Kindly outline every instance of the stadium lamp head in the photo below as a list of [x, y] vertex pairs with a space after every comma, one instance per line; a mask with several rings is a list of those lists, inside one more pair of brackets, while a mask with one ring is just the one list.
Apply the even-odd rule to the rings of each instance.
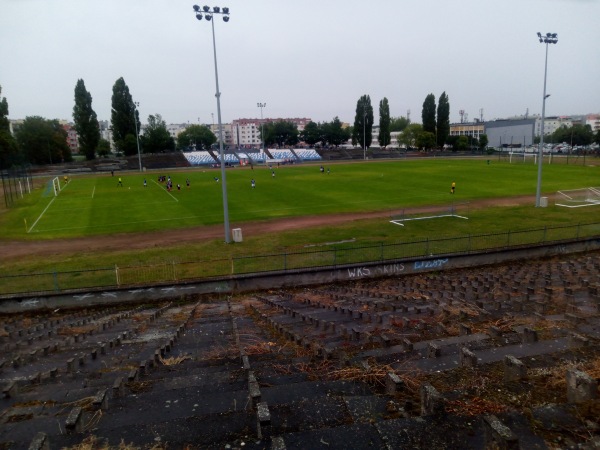
[[198, 20], [202, 20], [203, 17], [202, 14], [198, 13], [197, 12], [196, 17]]
[[223, 15], [223, 20], [224, 22], [228, 22], [229, 20], [229, 16], [225, 15], [224, 17]]
[[210, 11], [210, 7], [209, 7], [205, 5], [204, 7], [203, 5], [203, 10], [204, 12], [208, 12]]
[[193, 7], [194, 11], [198, 12], [200, 9], [201, 8], [197, 5], [193, 5]]
[[229, 14], [229, 8], [227, 7], [223, 7], [222, 10], [223, 13], [225, 14]]
[[218, 13], [220, 13], [220, 7], [216, 6], [213, 7], [213, 12]]

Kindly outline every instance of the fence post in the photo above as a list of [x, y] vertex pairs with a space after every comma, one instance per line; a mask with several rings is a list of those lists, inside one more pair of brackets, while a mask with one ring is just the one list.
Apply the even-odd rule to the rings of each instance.
[[120, 286], [120, 282], [119, 271], [118, 267], [115, 263], [115, 270], [116, 282], [117, 286]]
[[467, 252], [470, 253], [471, 251], [471, 236], [469, 233], [468, 238], [468, 243]]
[[425, 257], [426, 256], [429, 254], [429, 238], [427, 238], [426, 241]]
[[507, 247], [510, 247], [510, 236], [511, 232], [510, 229], [507, 233]]
[[337, 250], [335, 247], [333, 250], [333, 265], [335, 268], [337, 261]]
[[287, 253], [288, 252], [284, 253], [284, 271], [288, 270], [287, 269]]
[[176, 281], [177, 281], [176, 272], [176, 265], [174, 259], [172, 262], [173, 276], [173, 280]]
[[60, 290], [58, 284], [57, 271], [53, 272], [53, 282], [55, 291], [59, 291]]
[[541, 242], [545, 243], [546, 242], [547, 234], [547, 226], [544, 226], [543, 241]]
[[230, 275], [233, 275], [234, 273], [234, 259], [232, 255], [230, 258], [230, 265], [231, 269], [230, 271]]
[[577, 228], [577, 236], [576, 234], [577, 239], [579, 238], [580, 234], [580, 229], [581, 223], [578, 223]]
[[383, 254], [383, 250], [384, 246], [382, 241], [380, 244], [380, 261], [383, 261], [384, 259]]

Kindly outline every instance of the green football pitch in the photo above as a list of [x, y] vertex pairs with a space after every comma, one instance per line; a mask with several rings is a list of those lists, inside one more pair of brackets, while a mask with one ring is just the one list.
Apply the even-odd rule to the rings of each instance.
[[[440, 159], [323, 164], [326, 171], [321, 172], [318, 165], [299, 165], [226, 169], [230, 223], [235, 225], [250, 221], [259, 221], [285, 217], [387, 210], [391, 212], [420, 205], [449, 205], [453, 202], [467, 202], [482, 199], [536, 194], [537, 166], [479, 159]], [[195, 168], [188, 170], [116, 173], [114, 177], [109, 174], [71, 176], [66, 185], [61, 177], [62, 191], [55, 197], [50, 184], [37, 188], [0, 217], [0, 237], [23, 239], [75, 237], [117, 233], [144, 232], [218, 224], [223, 222], [222, 183], [220, 170]], [[559, 190], [581, 188], [600, 185], [600, 167], [593, 165], [544, 165], [542, 193], [552, 194]], [[158, 179], [160, 175], [171, 176], [174, 188], [170, 191]], [[449, 194], [452, 181], [456, 183], [456, 194]], [[120, 176], [123, 186], [117, 185]], [[250, 187], [254, 178], [256, 187]]]

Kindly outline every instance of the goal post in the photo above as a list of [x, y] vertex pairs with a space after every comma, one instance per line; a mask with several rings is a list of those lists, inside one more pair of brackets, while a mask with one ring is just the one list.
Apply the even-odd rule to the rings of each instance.
[[585, 188], [557, 191], [555, 205], [558, 206], [570, 208], [574, 208], [600, 205], [600, 187], [587, 187]]
[[469, 202], [462, 202], [458, 203], [453, 203], [449, 205], [423, 208], [409, 208], [398, 211], [391, 215], [390, 223], [401, 226], [404, 226], [404, 222], [419, 220], [425, 220], [449, 217], [468, 220]]
[[61, 190], [61, 186], [60, 179], [57, 177], [56, 177], [52, 179], [52, 184], [53, 190], [55, 197], [56, 195], [57, 197]]

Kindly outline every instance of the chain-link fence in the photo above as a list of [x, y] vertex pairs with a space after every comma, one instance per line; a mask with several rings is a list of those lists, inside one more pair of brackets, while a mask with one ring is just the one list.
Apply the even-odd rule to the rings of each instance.
[[349, 264], [390, 261], [408, 258], [425, 257], [506, 249], [571, 240], [600, 237], [600, 222], [594, 223], [540, 228], [491, 234], [470, 235], [452, 238], [422, 240], [389, 244], [380, 244], [365, 246], [349, 246], [341, 245], [325, 249], [300, 251], [296, 252], [233, 257], [225, 259], [172, 262], [152, 265], [118, 266], [77, 271], [54, 271], [42, 273], [11, 275], [0, 275], [0, 295], [37, 294], [79, 289], [107, 288], [200, 280], [235, 275], [339, 266]]

